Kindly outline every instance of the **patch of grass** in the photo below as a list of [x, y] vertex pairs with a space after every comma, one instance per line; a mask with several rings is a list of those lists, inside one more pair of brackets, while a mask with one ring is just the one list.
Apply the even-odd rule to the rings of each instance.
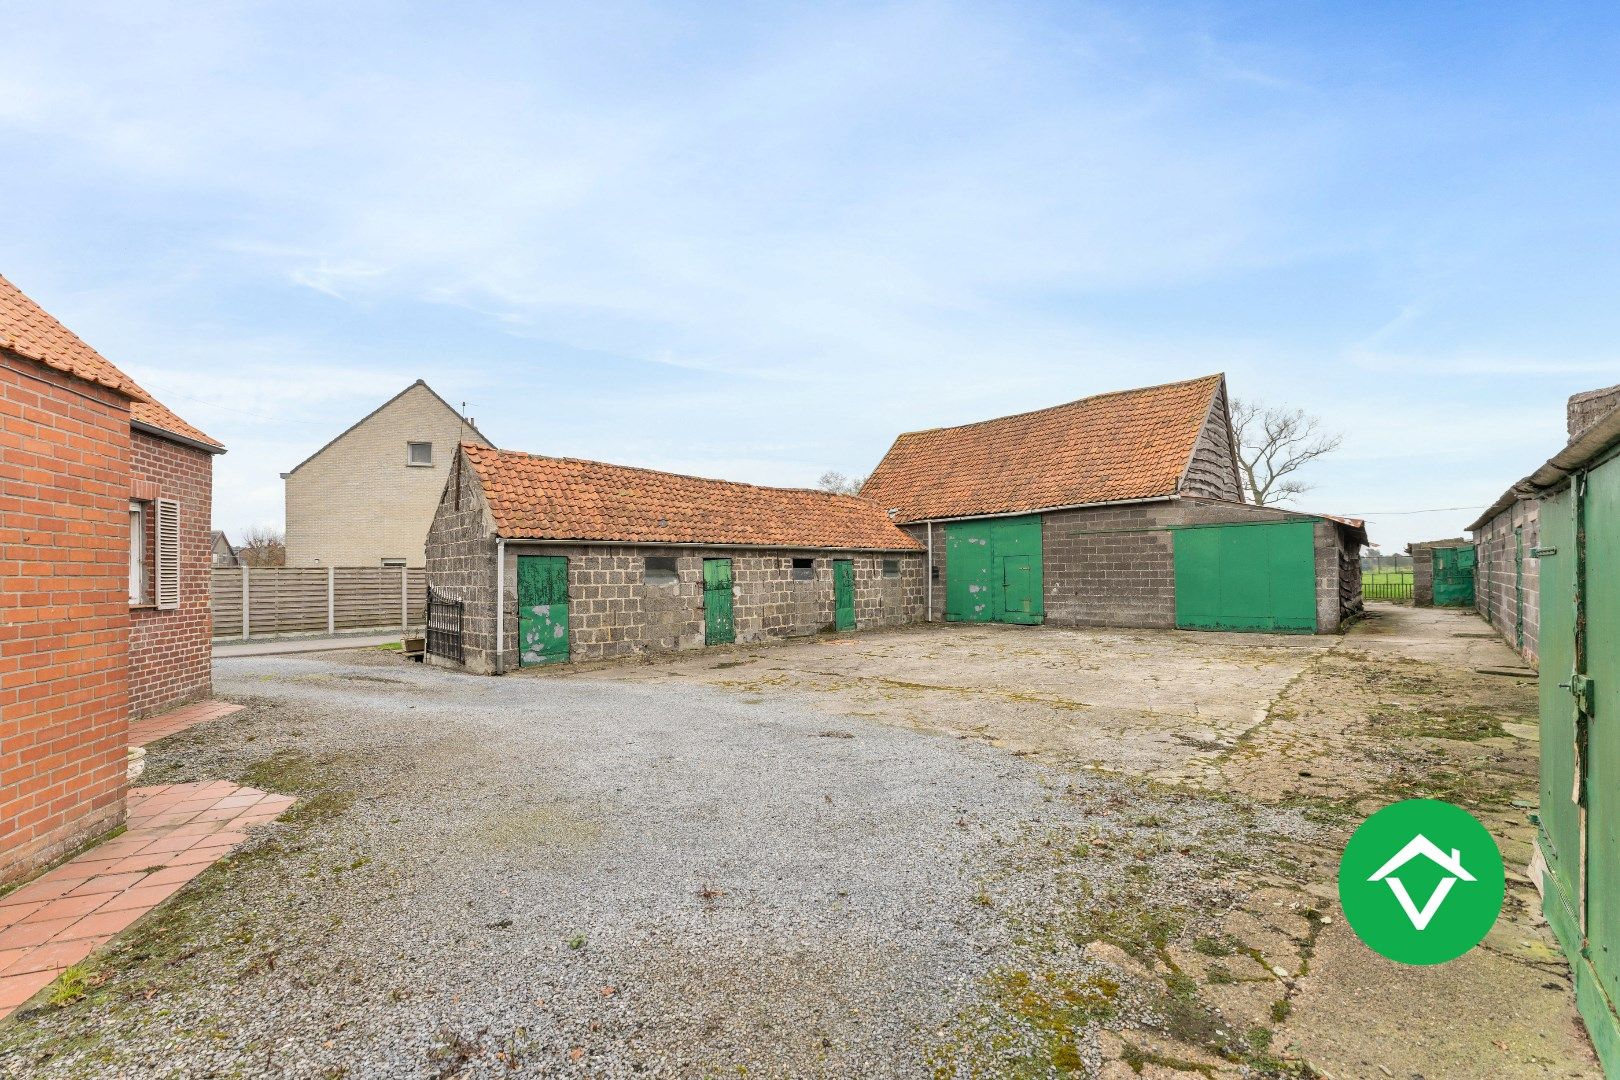
[[1215, 1074], [1212, 1066], [1184, 1059], [1180, 1059], [1147, 1051], [1133, 1044], [1127, 1044], [1120, 1058], [1139, 1076], [1147, 1065], [1186, 1072], [1195, 1072], [1213, 1079]]
[[[983, 1075], [1023, 1080], [1077, 1072], [1086, 1066], [1080, 1050], [1088, 1027], [1112, 1020], [1119, 1014], [1120, 983], [1105, 975], [998, 968], [983, 980], [985, 995], [977, 1016], [969, 1023], [992, 1026], [987, 1048], [994, 1065], [985, 1064]], [[960, 1047], [945, 1046], [937, 1048], [928, 1056], [935, 1077], [957, 1077], [963, 1064]], [[981, 1075], [976, 1064], [971, 1075]]]
[[74, 965], [62, 971], [50, 994], [48, 1000], [51, 1005], [60, 1008], [65, 1007], [78, 1001], [87, 995], [92, 988], [89, 974], [83, 965]]
[[1281, 1023], [1287, 1019], [1291, 1013], [1291, 1002], [1286, 997], [1273, 1002], [1270, 1011], [1271, 1019], [1276, 1023]]
[[382, 651], [400, 652], [403, 648], [403, 642], [389, 642], [375, 646], [375, 650]]
[[1502, 720], [1494, 711], [1475, 705], [1444, 706], [1427, 702], [1416, 710], [1406, 710], [1385, 705], [1368, 716], [1375, 726], [1397, 735], [1474, 741], [1505, 736]]

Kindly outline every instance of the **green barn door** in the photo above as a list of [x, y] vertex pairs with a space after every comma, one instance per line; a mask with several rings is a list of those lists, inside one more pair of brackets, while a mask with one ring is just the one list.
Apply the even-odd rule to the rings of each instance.
[[733, 606], [733, 585], [732, 562], [729, 558], [703, 559], [705, 630], [705, 641], [706, 645], [729, 644], [735, 641]]
[[1039, 624], [1043, 619], [1042, 567], [1040, 555], [996, 555], [997, 570], [996, 577], [1000, 585], [996, 598], [996, 615], [1000, 621], [1024, 624]]
[[1587, 818], [1585, 824], [1587, 931], [1592, 963], [1610, 1003], [1620, 1001], [1620, 722], [1620, 600], [1620, 464], [1612, 461], [1588, 473], [1579, 541], [1584, 537], [1585, 595], [1582, 607], [1586, 618], [1585, 673], [1590, 680], [1590, 714], [1586, 764]]
[[569, 655], [568, 624], [568, 561], [566, 557], [546, 556], [519, 556], [517, 562], [517, 584], [519, 615], [519, 666], [567, 662]]
[[1038, 623], [1044, 620], [1041, 516], [1031, 516], [952, 523], [946, 524], [946, 617], [948, 621]]
[[854, 630], [856, 625], [855, 610], [855, 580], [853, 562], [847, 559], [833, 560], [835, 600], [835, 628], [839, 631], [847, 631]]
[[1568, 489], [1543, 503], [1540, 513], [1542, 554], [1540, 561], [1540, 679], [1540, 843], [1549, 868], [1545, 905], [1550, 921], [1563, 934], [1579, 934], [1581, 915], [1581, 812], [1575, 797], [1574, 755], [1576, 700], [1567, 687], [1575, 664], [1573, 499]]
[[1439, 548], [1431, 549], [1433, 564], [1433, 602], [1436, 607], [1472, 607], [1475, 603], [1474, 573], [1476, 557], [1474, 547], [1458, 548]]
[[1174, 529], [1174, 551], [1176, 626], [1186, 629], [1311, 633], [1316, 630], [1316, 594], [1314, 523], [1310, 521], [1286, 521], [1247, 525], [1201, 526]]

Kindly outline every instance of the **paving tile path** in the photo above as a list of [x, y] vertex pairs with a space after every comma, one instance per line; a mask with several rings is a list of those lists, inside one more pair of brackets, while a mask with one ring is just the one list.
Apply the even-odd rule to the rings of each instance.
[[[134, 788], [128, 796], [127, 830], [0, 898], [0, 1019], [10, 1013], [72, 966], [173, 894], [246, 838], [246, 828], [275, 819], [293, 803], [293, 798], [221, 781]], [[228, 712], [240, 707], [212, 701], [196, 708], [224, 706]]]
[[244, 706], [226, 701], [211, 699], [178, 708], [162, 714], [131, 722], [129, 733], [129, 743], [133, 746], [145, 746], [158, 739], [200, 723], [225, 717], [242, 710]]

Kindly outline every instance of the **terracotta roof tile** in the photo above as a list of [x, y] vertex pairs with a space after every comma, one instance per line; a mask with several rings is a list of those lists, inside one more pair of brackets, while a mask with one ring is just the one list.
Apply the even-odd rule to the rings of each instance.
[[0, 275], [0, 346], [29, 359], [80, 378], [117, 390], [130, 398], [132, 419], [187, 439], [223, 449], [222, 445], [176, 415], [4, 277]]
[[932, 429], [900, 435], [860, 492], [885, 510], [898, 509], [893, 518], [899, 522], [1019, 512], [1175, 495], [1224, 375], [1216, 374], [1188, 381], [1098, 395], [1054, 407], [956, 427]]
[[919, 544], [892, 523], [881, 508], [866, 499], [802, 489], [773, 488], [576, 459], [538, 456], [465, 443], [460, 447], [482, 483], [500, 535], [508, 538], [865, 550], [917, 550]]

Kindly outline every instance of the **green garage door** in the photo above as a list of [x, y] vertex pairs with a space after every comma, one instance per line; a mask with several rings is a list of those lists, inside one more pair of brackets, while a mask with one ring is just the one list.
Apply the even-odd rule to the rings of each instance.
[[1044, 619], [1041, 516], [1032, 516], [959, 522], [946, 524], [946, 617], [948, 621], [997, 622], [1040, 624]]
[[1191, 629], [1310, 633], [1316, 630], [1316, 588], [1313, 521], [1290, 521], [1255, 524], [1188, 527], [1174, 530], [1176, 626]]

